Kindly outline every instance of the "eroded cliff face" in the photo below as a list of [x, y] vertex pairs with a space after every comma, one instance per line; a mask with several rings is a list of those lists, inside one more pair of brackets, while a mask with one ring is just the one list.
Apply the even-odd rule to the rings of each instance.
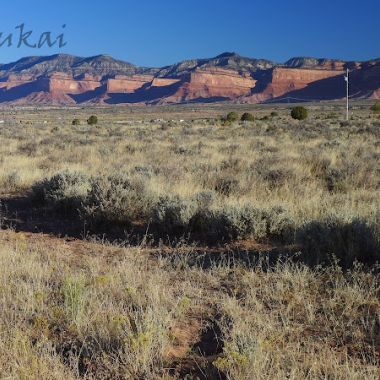
[[277, 68], [273, 70], [271, 81], [263, 91], [259, 95], [259, 100], [262, 101], [269, 99], [278, 97], [296, 90], [302, 89], [306, 87], [311, 83], [335, 76], [341, 75], [344, 71], [316, 69], [301, 69], [281, 68]]
[[225, 100], [246, 103], [257, 103], [271, 100], [292, 99], [341, 99], [344, 95], [345, 87], [342, 83], [344, 73], [347, 67], [351, 72], [352, 84], [356, 90], [352, 97], [369, 98], [378, 98], [380, 94], [380, 59], [366, 62], [347, 62], [335, 60], [308, 58], [293, 58], [281, 66], [270, 61], [245, 58], [233, 53], [226, 53], [214, 58], [186, 61], [160, 69], [141, 68], [106, 56], [84, 58], [62, 55], [47, 57], [31, 57], [22, 59], [14, 63], [0, 66], [0, 103], [16, 103], [20, 104], [39, 103], [68, 104], [91, 103], [117, 104], [122, 103], [163, 104], [195, 101], [206, 102]]
[[128, 76], [124, 76], [118, 75], [113, 79], [107, 79], [107, 93], [132, 93], [141, 88], [145, 85], [150, 84], [154, 78], [153, 76], [136, 75]]
[[236, 71], [213, 68], [212, 69], [197, 70], [189, 75], [183, 77], [181, 85], [174, 94], [165, 98], [161, 102], [173, 103], [196, 100], [197, 99], [230, 99], [232, 100], [250, 94], [251, 89], [255, 87], [256, 81], [248, 74], [240, 74]]
[[336, 70], [316, 69], [295, 69], [281, 68], [277, 68], [273, 70], [272, 82], [264, 92], [266, 93], [270, 93], [273, 97], [277, 97], [285, 94], [288, 92], [304, 88], [309, 84], [317, 81], [336, 76], [343, 74], [343, 71]]
[[35, 80], [36, 78], [32, 75], [27, 75], [23, 74], [17, 75], [12, 74], [7, 77], [2, 80], [4, 81], [0, 81], [0, 88], [5, 89], [9, 89], [29, 83]]
[[170, 86], [179, 82], [180, 82], [180, 79], [162, 78], [154, 78], [152, 82], [151, 83], [151, 87], [163, 87]]
[[83, 79], [78, 80], [73, 78], [70, 74], [60, 73], [54, 73], [48, 77], [48, 91], [53, 94], [60, 93], [74, 94], [78, 94], [89, 91], [92, 91], [101, 86], [101, 82], [93, 77], [91, 76], [84, 77]]

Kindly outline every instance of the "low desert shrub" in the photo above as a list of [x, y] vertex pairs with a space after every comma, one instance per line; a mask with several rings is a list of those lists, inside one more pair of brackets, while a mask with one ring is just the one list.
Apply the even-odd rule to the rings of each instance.
[[32, 187], [32, 200], [38, 204], [44, 204], [64, 213], [72, 213], [77, 211], [81, 206], [87, 196], [87, 192], [90, 186], [90, 180], [88, 176], [82, 173], [76, 172], [65, 171], [56, 174], [50, 178], [46, 178], [36, 183]]
[[284, 209], [278, 207], [267, 210], [253, 207], [249, 205], [243, 206], [225, 206], [220, 209], [208, 209], [198, 210], [192, 221], [193, 230], [204, 236], [208, 240], [222, 241], [231, 240], [235, 240], [254, 239], [258, 241], [274, 240], [284, 242], [292, 242], [294, 234], [294, 221]]
[[254, 116], [250, 113], [244, 113], [241, 118], [241, 121], [252, 122], [255, 120]]
[[98, 124], [98, 120], [97, 116], [93, 115], [89, 117], [87, 121], [88, 125], [94, 125]]
[[372, 111], [378, 113], [380, 113], [380, 100], [376, 101], [374, 105], [371, 108]]
[[214, 203], [216, 198], [216, 194], [214, 191], [210, 190], [205, 190], [196, 194], [193, 199], [197, 204], [198, 209], [204, 210], [207, 209], [211, 209], [213, 204]]
[[23, 144], [18, 147], [18, 151], [22, 154], [24, 154], [30, 157], [32, 157], [36, 155], [38, 150], [38, 146], [37, 142], [33, 141], [32, 142], [28, 142]]
[[227, 114], [226, 119], [229, 122], [235, 122], [239, 119], [239, 115], [235, 112], [231, 112]]
[[18, 172], [16, 171], [12, 171], [4, 176], [1, 182], [1, 187], [6, 191], [14, 192], [15, 191], [20, 190], [22, 181], [20, 176]]
[[308, 116], [308, 112], [306, 108], [301, 106], [296, 106], [298, 107], [294, 107], [291, 111], [291, 117], [296, 120], [305, 120]]
[[234, 193], [238, 192], [240, 188], [239, 181], [238, 179], [231, 176], [224, 176], [222, 177], [216, 178], [214, 188], [215, 191], [220, 194], [225, 196], [229, 196]]
[[294, 179], [294, 173], [292, 170], [285, 167], [281, 167], [279, 168], [272, 169], [268, 168], [261, 168], [261, 169], [258, 173], [261, 179], [262, 178], [267, 184], [270, 189], [274, 189], [284, 185], [287, 181]]
[[142, 179], [138, 180], [129, 178], [121, 175], [114, 175], [106, 177], [98, 177], [91, 180], [90, 186], [86, 200], [83, 206], [83, 215], [85, 219], [97, 225], [104, 224], [124, 224], [128, 225], [137, 220], [146, 220], [150, 212], [153, 202], [153, 197], [146, 188], [145, 183]]
[[77, 118], [76, 118], [72, 121], [72, 125], [75, 126], [80, 125], [80, 120]]
[[164, 196], [159, 198], [159, 201], [154, 205], [152, 221], [155, 227], [162, 232], [169, 234], [173, 233], [176, 234], [185, 232], [189, 227], [190, 222], [197, 210], [197, 203], [192, 200], [186, 200], [182, 199], [178, 196]]
[[335, 216], [331, 216], [322, 220], [312, 221], [299, 228], [296, 234], [296, 241], [300, 243], [305, 254], [305, 259], [313, 264], [317, 264], [324, 263], [330, 259], [332, 254], [340, 261], [339, 264], [345, 267], [352, 265], [357, 260], [368, 264], [380, 260], [380, 237], [377, 227], [359, 218], [355, 218], [351, 220], [345, 220]]

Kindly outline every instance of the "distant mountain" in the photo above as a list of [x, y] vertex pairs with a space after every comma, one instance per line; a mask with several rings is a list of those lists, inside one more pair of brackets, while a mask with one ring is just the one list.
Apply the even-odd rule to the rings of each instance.
[[101, 55], [85, 58], [64, 54], [59, 54], [45, 57], [29, 57], [23, 58], [13, 63], [0, 65], [0, 78], [12, 74], [46, 75], [56, 72], [63, 72], [74, 77], [85, 74], [97, 76], [128, 75], [132, 75], [144, 72], [150, 69], [138, 67], [130, 63], [115, 59], [107, 55]]
[[346, 69], [350, 70], [355, 90], [352, 95], [359, 98], [376, 98], [380, 96], [380, 59], [363, 62], [348, 62], [341, 60], [324, 59], [305, 57], [295, 57], [282, 64], [275, 63], [269, 60], [243, 57], [235, 53], [226, 52], [213, 58], [186, 60], [170, 66], [159, 68], [140, 67], [105, 55], [84, 58], [65, 54], [60, 54], [44, 57], [33, 56], [23, 58], [10, 64], [0, 64], [0, 103], [11, 104], [84, 104], [88, 103], [107, 104], [168, 104], [172, 103], [230, 101], [244, 103], [255, 103], [272, 101], [335, 100], [343, 98], [345, 89], [343, 76]]
[[170, 77], [174, 78], [191, 72], [197, 69], [206, 69], [216, 67], [243, 72], [253, 73], [259, 70], [264, 70], [272, 68], [276, 65], [274, 62], [263, 59], [257, 59], [242, 57], [235, 53], [224, 53], [213, 58], [207, 59], [203, 59], [187, 60], [174, 65], [163, 68], [159, 71], [158, 75], [161, 77]]

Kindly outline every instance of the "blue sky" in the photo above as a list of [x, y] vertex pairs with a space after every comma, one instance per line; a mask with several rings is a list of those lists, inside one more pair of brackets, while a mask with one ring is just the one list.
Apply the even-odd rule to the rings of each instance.
[[[106, 54], [143, 66], [162, 66], [190, 58], [212, 57], [226, 51], [233, 51], [245, 56], [270, 59], [282, 62], [293, 56], [309, 56], [339, 58], [350, 60], [364, 60], [380, 56], [380, 29], [379, 25], [380, 0], [347, 1], [339, 0], [249, 0], [217, 1], [205, 0], [181, 1], [170, 0], [162, 1], [98, 0], [30, 1], [5, 1], [1, 3], [2, 20], [0, 30], [3, 34], [0, 43], [8, 34], [14, 32], [14, 42], [12, 47], [0, 46], [0, 62], [5, 63], [30, 55], [48, 55], [58, 53], [69, 53], [82, 56]], [[14, 28], [24, 22], [26, 28], [34, 31], [29, 41], [36, 42], [42, 32], [51, 31], [54, 38], [63, 31], [62, 25], [66, 23], [65, 34], [66, 45], [62, 50], [56, 47], [38, 49], [16, 48], [19, 31]]]

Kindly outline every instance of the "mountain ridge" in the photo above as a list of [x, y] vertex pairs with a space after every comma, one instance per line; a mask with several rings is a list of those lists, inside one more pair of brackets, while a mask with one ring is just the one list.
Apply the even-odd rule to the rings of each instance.
[[[342, 76], [347, 68], [352, 72], [357, 85], [361, 86], [359, 93], [364, 97], [377, 97], [380, 92], [380, 58], [364, 61], [346, 61], [337, 59], [304, 57], [293, 57], [283, 63], [277, 63], [270, 60], [244, 57], [234, 52], [225, 52], [212, 58], [190, 59], [163, 67], [141, 67], [105, 54], [83, 57], [67, 54], [56, 54], [49, 56], [36, 56], [24, 57], [16, 61], [0, 65], [0, 103], [35, 104], [41, 103], [62, 104], [93, 103], [115, 104], [124, 103], [159, 104], [191, 102], [229, 101], [245, 103], [254, 103], [277, 100], [282, 101], [285, 96], [301, 90], [306, 99], [321, 100], [332, 98], [328, 92], [331, 83], [338, 83], [330, 78]], [[338, 91], [335, 100], [344, 97], [344, 85], [342, 91]], [[326, 87], [316, 86], [315, 82], [320, 82]]]

